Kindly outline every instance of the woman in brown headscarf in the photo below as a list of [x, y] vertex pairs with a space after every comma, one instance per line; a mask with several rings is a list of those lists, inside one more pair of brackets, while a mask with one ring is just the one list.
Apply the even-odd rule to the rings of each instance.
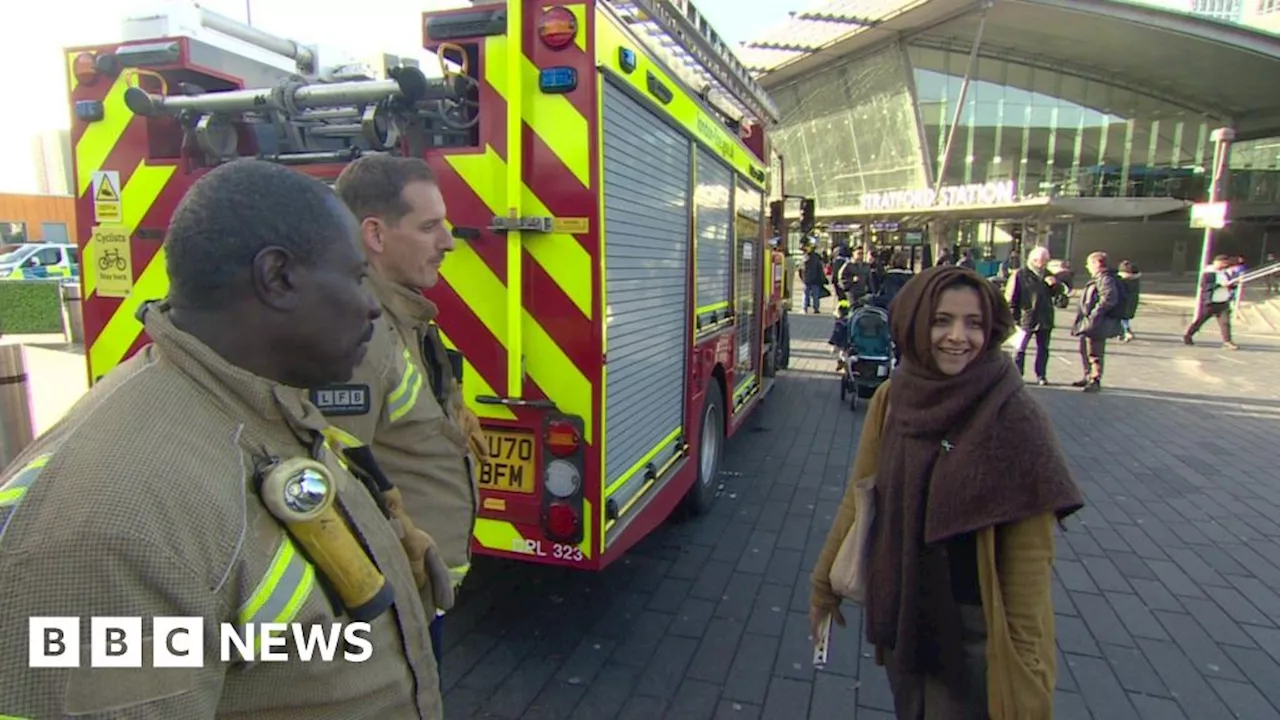
[[[905, 286], [890, 309], [892, 334], [903, 361], [870, 402], [850, 483], [875, 474], [874, 517], [870, 533], [865, 618], [866, 637], [889, 676], [899, 720], [1039, 720], [1052, 717], [1056, 664], [1051, 585], [1054, 523], [1084, 506], [1048, 417], [1026, 389], [1012, 361], [1000, 347], [1012, 331], [1012, 317], [1006, 302], [990, 283], [971, 270], [953, 265], [925, 269]], [[812, 575], [811, 623], [815, 632], [828, 614], [845, 624], [828, 578], [832, 562], [854, 519], [853, 492], [847, 492]]]

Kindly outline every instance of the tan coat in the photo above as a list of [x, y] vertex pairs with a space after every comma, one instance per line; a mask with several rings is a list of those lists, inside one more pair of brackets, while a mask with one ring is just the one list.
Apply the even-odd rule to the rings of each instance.
[[[1051, 592], [1051, 570], [1053, 558], [1053, 513], [1047, 513], [997, 530], [989, 527], [977, 533], [978, 577], [988, 638], [987, 653], [989, 709], [992, 720], [1046, 720], [1052, 717], [1056, 670], [1054, 619]], [[850, 483], [813, 571], [811, 604], [827, 608], [839, 604], [829, 582], [830, 569], [841, 544], [855, 520], [853, 481], [875, 474], [879, 466], [880, 436], [885, 417], [889, 383], [885, 382], [869, 403], [856, 458], [849, 477]], [[876, 652], [878, 664], [883, 664], [880, 651]]]
[[[335, 453], [322, 446], [317, 455], [339, 484], [339, 502], [396, 595], [396, 607], [372, 620], [372, 657], [363, 663], [298, 661], [222, 664], [217, 623], [294, 622], [323, 626], [350, 621], [335, 612], [313, 569], [254, 493], [255, 466], [265, 457], [309, 456], [307, 443], [326, 425], [303, 391], [275, 384], [231, 365], [193, 337], [175, 329], [159, 304], [144, 309], [145, 329], [155, 343], [112, 371], [69, 411], [67, 417], [32, 444], [3, 474], [5, 504], [0, 509], [0, 587], [5, 588], [4, 612], [0, 614], [0, 714], [39, 719], [92, 713], [99, 718], [253, 718], [261, 720], [441, 719], [443, 714], [426, 618], [401, 542], [365, 487], [343, 470]], [[87, 647], [92, 616], [142, 616], [146, 638], [140, 669], [89, 668]], [[80, 616], [83, 657], [79, 669], [27, 669], [29, 616]], [[192, 669], [151, 668], [151, 617], [197, 616], [205, 618], [204, 667]], [[283, 563], [283, 574], [270, 572], [276, 561]]]
[[[467, 435], [458, 423], [463, 402], [461, 390], [452, 373], [442, 345], [425, 343], [438, 309], [421, 294], [398, 285], [375, 273], [369, 279], [384, 310], [365, 358], [349, 385], [313, 391], [312, 398], [334, 425], [352, 436], [346, 443], [369, 445], [379, 466], [400, 492], [408, 516], [435, 541], [456, 588], [470, 568], [471, 543], [478, 503]], [[326, 407], [324, 391], [344, 388], [362, 390], [370, 401], [359, 411]], [[434, 348], [432, 363], [424, 362], [424, 345]], [[436, 376], [444, 388], [438, 394], [433, 383]], [[432, 372], [432, 366], [439, 368], [438, 376]]]

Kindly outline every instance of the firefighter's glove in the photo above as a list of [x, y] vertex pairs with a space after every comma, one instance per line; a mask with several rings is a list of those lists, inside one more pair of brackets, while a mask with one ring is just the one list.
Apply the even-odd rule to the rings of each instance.
[[459, 424], [461, 429], [468, 437], [469, 450], [481, 464], [487, 464], [487, 442], [478, 417], [469, 408], [463, 407], [459, 413]]
[[[423, 561], [420, 566], [425, 574], [429, 583], [435, 608], [440, 611], [447, 611], [452, 609], [455, 600], [454, 588], [449, 571], [433, 539], [420, 529], [415, 528], [415, 533], [420, 534], [420, 538], [425, 541], [425, 551], [423, 555]], [[419, 588], [423, 589], [423, 584], [419, 583]]]
[[429, 582], [437, 609], [448, 611], [454, 603], [453, 587], [448, 570], [433, 539], [423, 530], [417, 527], [404, 508], [403, 500], [399, 488], [392, 488], [383, 494], [394, 527], [401, 541], [409, 561], [417, 587], [424, 590]]

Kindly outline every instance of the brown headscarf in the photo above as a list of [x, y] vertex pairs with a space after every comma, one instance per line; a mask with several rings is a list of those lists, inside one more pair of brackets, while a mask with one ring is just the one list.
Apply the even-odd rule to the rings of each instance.
[[[1073, 480], [1047, 414], [1024, 388], [1021, 376], [1002, 347], [1014, 324], [1007, 303], [991, 283], [971, 270], [956, 265], [925, 269], [903, 287], [890, 307], [892, 335], [902, 354], [902, 364], [894, 371], [888, 392], [889, 411], [882, 433], [866, 605], [867, 640], [874, 645], [893, 649], [892, 659], [902, 672], [936, 674], [955, 681], [960, 665], [959, 609], [952, 595], [947, 541], [987, 527], [1012, 523], [1052, 510], [1061, 519], [1083, 507], [1083, 498]], [[974, 288], [982, 301], [985, 347], [963, 372], [953, 377], [941, 373], [932, 356], [931, 327], [943, 291], [958, 286]]]

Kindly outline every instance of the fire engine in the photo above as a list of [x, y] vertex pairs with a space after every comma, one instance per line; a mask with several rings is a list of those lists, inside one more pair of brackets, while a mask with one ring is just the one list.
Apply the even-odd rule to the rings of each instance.
[[167, 294], [163, 242], [169, 217], [188, 187], [212, 167], [245, 156], [280, 163], [331, 183], [347, 163], [367, 153], [422, 156], [438, 175], [456, 245], [441, 268], [442, 283], [425, 293], [440, 307], [439, 326], [445, 345], [464, 358], [457, 369], [468, 402], [487, 432], [490, 460], [477, 472], [478, 512], [472, 543], [477, 553], [597, 571], [612, 562], [682, 505], [697, 516], [714, 501], [722, 449], [768, 394], [777, 370], [789, 364], [789, 290], [780, 161], [767, 135], [778, 114], [770, 98], [688, 0], [513, 0], [421, 15], [422, 47], [436, 56], [441, 72], [427, 75], [416, 60], [385, 56], [381, 67], [321, 67], [319, 50], [189, 4], [125, 20], [123, 42], [66, 49], [69, 75], [87, 363], [92, 383], [149, 342], [135, 314], [140, 304]]

